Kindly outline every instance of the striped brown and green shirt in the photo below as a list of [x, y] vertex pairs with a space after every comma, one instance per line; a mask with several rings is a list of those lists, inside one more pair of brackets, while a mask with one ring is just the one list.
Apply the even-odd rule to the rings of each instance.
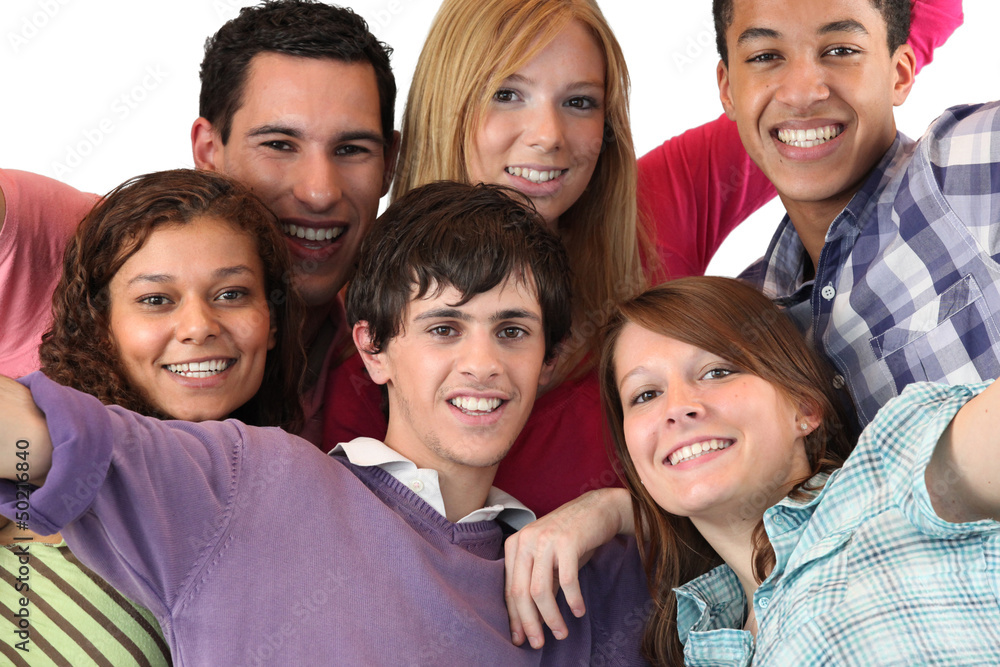
[[[54, 545], [37, 542], [0, 546], [0, 664], [30, 667], [65, 666], [142, 666], [157, 667], [170, 664], [170, 653], [158, 624], [150, 612], [134, 604], [79, 562], [64, 543]], [[25, 644], [17, 626], [22, 597], [27, 599], [29, 643]], [[22, 560], [27, 560], [27, 581], [18, 581]], [[29, 557], [21, 557], [20, 545], [27, 545]], [[24, 582], [30, 588], [23, 592]]]

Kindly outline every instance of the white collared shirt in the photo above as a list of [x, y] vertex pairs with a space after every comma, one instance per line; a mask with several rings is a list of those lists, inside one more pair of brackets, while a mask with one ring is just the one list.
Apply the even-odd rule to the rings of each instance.
[[[406, 486], [442, 515], [446, 516], [444, 501], [440, 488], [438, 472], [432, 469], [419, 468], [411, 461], [382, 442], [372, 438], [360, 437], [348, 442], [339, 444], [328, 453], [332, 455], [343, 452], [352, 464], [362, 467], [376, 466], [384, 470]], [[529, 509], [510, 495], [495, 487], [491, 487], [484, 507], [474, 511], [461, 519], [456, 523], [465, 523], [494, 520], [501, 516], [503, 522], [517, 531], [535, 519], [535, 514]]]

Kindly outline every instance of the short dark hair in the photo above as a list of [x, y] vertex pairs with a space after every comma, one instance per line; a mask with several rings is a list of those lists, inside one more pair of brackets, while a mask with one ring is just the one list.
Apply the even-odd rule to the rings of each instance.
[[392, 49], [372, 35], [365, 20], [349, 9], [306, 0], [268, 0], [259, 5], [241, 9], [239, 15], [222, 26], [217, 33], [206, 40], [204, 57], [201, 67], [200, 115], [210, 121], [219, 132], [223, 144], [228, 142], [234, 115], [243, 103], [242, 97], [252, 57], [260, 53], [277, 53], [308, 58], [326, 58], [351, 63], [367, 62], [373, 66], [378, 88], [383, 139], [388, 147], [393, 134], [396, 85], [389, 61]]
[[262, 384], [252, 399], [230, 415], [252, 425], [300, 428], [302, 414], [298, 396], [306, 358], [298, 336], [304, 318], [302, 301], [286, 281], [291, 272], [291, 259], [273, 213], [241, 184], [219, 173], [181, 169], [136, 176], [108, 193], [81, 222], [65, 253], [63, 273], [53, 295], [53, 324], [40, 345], [41, 370], [52, 380], [98, 397], [103, 403], [118, 405], [149, 416], [172, 418], [156, 409], [150, 399], [129, 381], [111, 334], [109, 283], [128, 259], [137, 252], [156, 229], [164, 225], [185, 224], [205, 215], [224, 220], [253, 238], [264, 268], [264, 283], [277, 344], [267, 355]]
[[572, 303], [569, 262], [560, 238], [546, 227], [528, 200], [515, 190], [500, 186], [484, 184], [471, 185], [440, 180], [408, 192], [392, 204], [375, 222], [359, 249], [356, 274], [347, 291], [346, 307], [349, 324], [367, 321], [373, 352], [380, 352], [399, 333], [410, 301], [451, 286], [464, 295], [458, 306], [510, 279], [532, 280], [541, 307], [546, 346], [546, 361], [550, 361], [570, 328]]
[[[888, 45], [890, 54], [895, 53], [896, 49], [908, 40], [910, 28], [911, 6], [910, 0], [869, 0], [874, 8], [880, 12], [886, 23], [888, 38]], [[721, 59], [728, 68], [728, 49], [726, 41], [726, 32], [734, 20], [733, 0], [713, 0], [713, 12], [715, 27], [717, 48]]]

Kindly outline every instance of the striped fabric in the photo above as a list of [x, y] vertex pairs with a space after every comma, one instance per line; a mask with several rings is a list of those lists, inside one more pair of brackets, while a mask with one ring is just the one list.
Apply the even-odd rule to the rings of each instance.
[[916, 143], [900, 135], [853, 199], [829, 227], [814, 281], [802, 280], [807, 256], [787, 215], [772, 241], [766, 257], [742, 275], [779, 301], [838, 370], [856, 404], [862, 426], [872, 420], [877, 410], [912, 382], [973, 383], [1000, 377], [1000, 148], [1000, 102], [948, 109]]
[[1000, 522], [988, 520], [957, 524], [944, 521], [933, 511], [925, 480], [925, 470], [942, 432], [966, 402], [985, 388], [986, 384], [951, 386], [916, 382], [878, 413], [842, 469], [833, 473], [817, 496], [801, 501], [786, 498], [765, 512], [763, 521], [777, 559], [774, 569], [754, 593], [753, 604], [759, 630], [756, 639], [742, 629], [746, 600], [735, 573], [724, 564], [678, 589], [678, 631], [685, 644], [685, 663], [688, 667], [765, 665], [912, 666], [916, 665], [969, 666], [1000, 665]]
[[22, 640], [15, 635], [15, 614], [20, 608], [19, 599], [25, 594], [16, 590], [19, 564], [15, 546], [0, 547], [0, 664], [21, 667], [42, 667], [57, 666], [86, 667], [161, 666], [170, 664], [169, 649], [152, 614], [136, 606], [79, 562], [66, 546], [23, 542], [28, 545], [29, 561], [28, 567], [30, 636], [29, 652], [20, 651], [14, 646]]

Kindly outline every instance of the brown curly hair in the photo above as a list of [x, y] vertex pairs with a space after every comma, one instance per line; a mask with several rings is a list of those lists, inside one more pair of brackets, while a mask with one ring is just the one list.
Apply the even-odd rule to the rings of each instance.
[[137, 176], [112, 190], [87, 214], [67, 246], [62, 276], [53, 294], [53, 326], [43, 337], [40, 349], [41, 371], [55, 381], [93, 395], [106, 404], [115, 404], [152, 417], [167, 418], [140, 389], [131, 385], [110, 332], [109, 283], [128, 258], [138, 251], [156, 228], [166, 224], [184, 224], [204, 215], [224, 219], [253, 237], [265, 270], [265, 291], [276, 332], [276, 346], [267, 356], [262, 384], [255, 396], [230, 416], [254, 425], [280, 426], [293, 431], [301, 426], [302, 414], [299, 396], [305, 358], [298, 334], [305, 314], [300, 297], [290, 287], [291, 261], [274, 215], [242, 185], [218, 173], [181, 169]]

